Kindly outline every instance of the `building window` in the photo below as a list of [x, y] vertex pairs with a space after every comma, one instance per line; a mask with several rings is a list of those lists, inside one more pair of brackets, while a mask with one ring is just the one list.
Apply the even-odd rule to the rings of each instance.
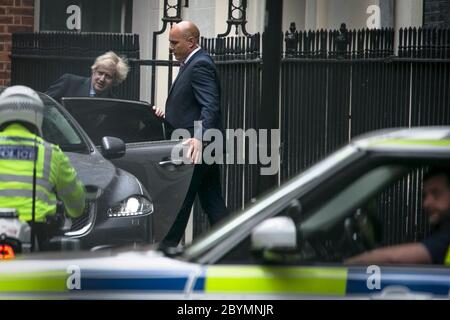
[[72, 31], [95, 32], [126, 33], [130, 33], [132, 21], [132, 0], [40, 0], [40, 15], [39, 26], [41, 31]]

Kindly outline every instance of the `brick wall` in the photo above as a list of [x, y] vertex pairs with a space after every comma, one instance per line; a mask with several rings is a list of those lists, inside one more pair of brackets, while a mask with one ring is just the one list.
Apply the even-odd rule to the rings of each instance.
[[429, 27], [450, 28], [450, 0], [424, 0], [424, 26]]
[[15, 32], [32, 32], [34, 29], [34, 0], [0, 0], [0, 85], [10, 85], [10, 78], [11, 62], [9, 56], [11, 52], [11, 34]]

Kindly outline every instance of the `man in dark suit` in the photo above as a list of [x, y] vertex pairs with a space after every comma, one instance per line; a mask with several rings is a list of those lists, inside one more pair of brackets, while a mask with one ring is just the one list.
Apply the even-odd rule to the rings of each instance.
[[[221, 192], [220, 173], [218, 164], [214, 163], [209, 165], [204, 163], [200, 163], [203, 145], [201, 141], [202, 134], [209, 129], [218, 129], [222, 131], [220, 105], [220, 88], [217, 70], [211, 57], [204, 51], [198, 45], [200, 35], [197, 27], [192, 22], [182, 21], [172, 27], [169, 35], [170, 51], [181, 64], [180, 71], [171, 88], [166, 102], [165, 119], [176, 129], [187, 129], [192, 137], [184, 142], [188, 147], [187, 155], [196, 163], [188, 192], [174, 223], [163, 241], [163, 245], [176, 246], [181, 239], [187, 224], [192, 206], [197, 193], [203, 209], [207, 215], [212, 226], [228, 214]], [[200, 131], [193, 132], [199, 128], [194, 128], [194, 121], [201, 121], [202, 127]], [[163, 110], [154, 107], [156, 115], [164, 116]]]
[[111, 90], [113, 86], [118, 85], [126, 79], [129, 69], [126, 61], [111, 51], [110, 51], [98, 57], [97, 58], [91, 68], [92, 72], [91, 77], [83, 77], [71, 74], [65, 74], [54, 83], [50, 87], [45, 93], [61, 103], [61, 97], [87, 97], [92, 96], [109, 98], [114, 97]]

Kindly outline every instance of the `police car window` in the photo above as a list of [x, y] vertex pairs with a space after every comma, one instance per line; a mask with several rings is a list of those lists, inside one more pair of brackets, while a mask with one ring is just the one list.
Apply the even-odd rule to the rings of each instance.
[[45, 107], [44, 111], [43, 128], [43, 138], [47, 141], [60, 146], [63, 151], [86, 151], [87, 147], [75, 129], [62, 113], [58, 110], [53, 101], [43, 96], [41, 96], [44, 102]]
[[[399, 184], [410, 171], [412, 167], [397, 165], [385, 165], [370, 170], [355, 180], [351, 182], [333, 197], [324, 201], [322, 206], [306, 213], [307, 219], [302, 220], [305, 213], [300, 210], [289, 210], [285, 208], [279, 212], [276, 216], [290, 216], [296, 223], [296, 232], [298, 239], [298, 249], [277, 262], [283, 264], [304, 264], [320, 262], [341, 262], [345, 258], [382, 244], [380, 225], [374, 214], [377, 209], [377, 205], [380, 195], [390, 188]], [[229, 264], [237, 263], [250, 264], [258, 264], [270, 262], [262, 258], [263, 253], [252, 250], [251, 234], [220, 259], [218, 263]], [[264, 256], [268, 253], [273, 254], [273, 252], [265, 252]], [[394, 199], [390, 199], [391, 204]]]
[[[383, 165], [369, 171], [359, 177], [318, 208], [308, 215], [308, 218], [297, 226], [297, 231], [302, 240], [299, 244], [300, 255], [304, 261], [339, 262], [346, 258], [374, 248], [382, 244], [382, 226], [377, 215], [377, 209], [386, 210], [380, 207], [380, 196], [392, 187], [399, 184], [403, 178], [410, 172], [411, 168], [407, 166], [397, 165]], [[404, 200], [397, 197], [390, 199], [390, 204]]]
[[300, 225], [300, 230], [303, 235], [307, 236], [312, 233], [321, 231], [325, 231], [336, 223], [344, 218], [348, 211], [356, 208], [376, 194], [390, 182], [409, 171], [406, 167], [394, 165], [389, 166], [382, 166], [368, 172], [362, 176], [345, 188], [333, 198], [327, 202], [314, 213], [304, 222]]

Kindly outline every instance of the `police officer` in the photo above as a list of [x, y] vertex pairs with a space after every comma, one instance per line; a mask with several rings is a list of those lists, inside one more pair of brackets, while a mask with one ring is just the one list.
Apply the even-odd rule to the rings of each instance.
[[[25, 86], [13, 86], [4, 90], [0, 95], [0, 207], [15, 208], [19, 215], [19, 219], [23, 221], [31, 221], [34, 206], [35, 221], [41, 223], [46, 222], [46, 217], [55, 215], [57, 207], [56, 193], [64, 204], [67, 214], [71, 217], [78, 217], [82, 215], [85, 205], [85, 191], [67, 157], [58, 146], [49, 143], [41, 139], [44, 108], [43, 102], [35, 91]], [[33, 192], [35, 196], [33, 206]], [[32, 188], [35, 180], [35, 189]]]

